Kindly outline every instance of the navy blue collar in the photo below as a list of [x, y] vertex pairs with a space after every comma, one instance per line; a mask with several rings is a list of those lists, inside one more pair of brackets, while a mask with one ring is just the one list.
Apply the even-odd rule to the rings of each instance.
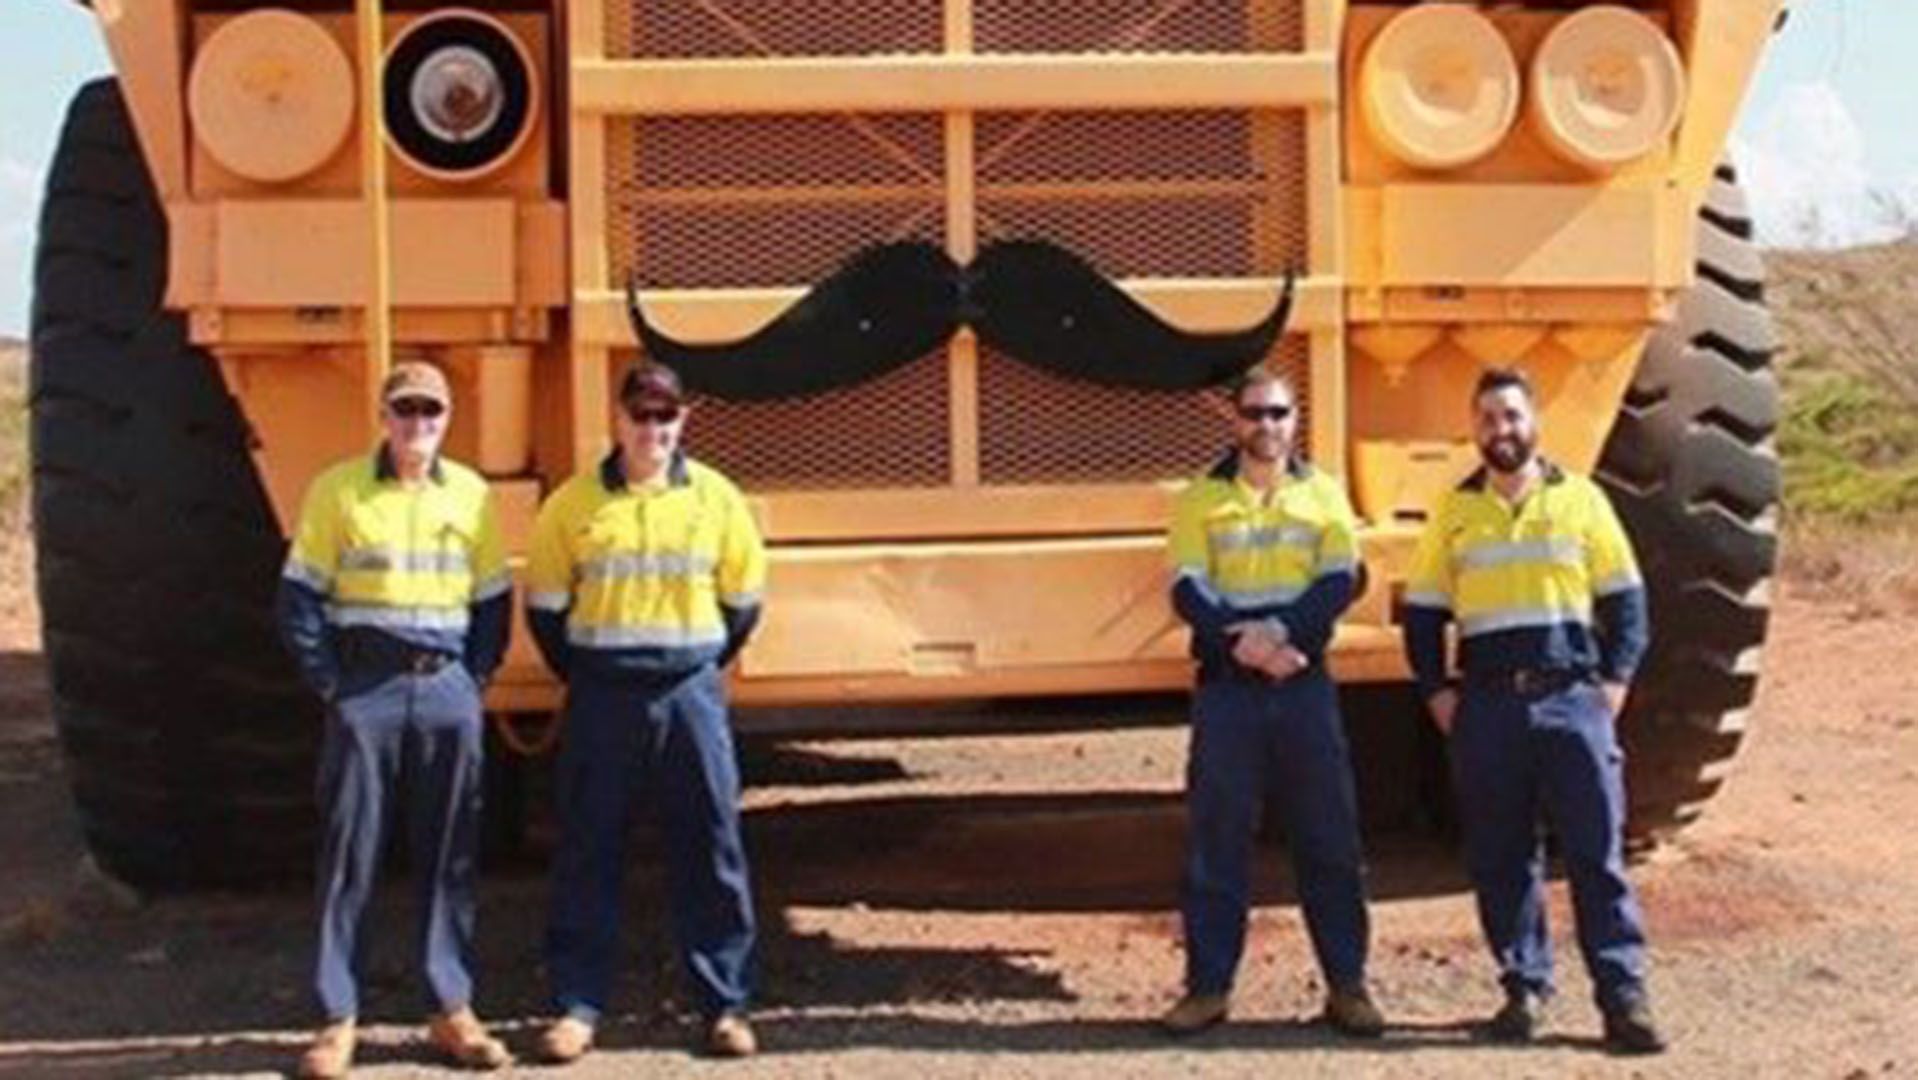
[[[398, 479], [397, 469], [390, 448], [386, 442], [382, 441], [376, 453], [374, 463], [376, 480], [383, 482], [391, 482]], [[435, 484], [444, 484], [444, 472], [441, 466], [440, 459], [437, 454], [429, 465], [428, 475]]]
[[[1210, 478], [1229, 481], [1237, 479], [1240, 473], [1240, 451], [1235, 447], [1227, 450], [1207, 474]], [[1310, 473], [1310, 467], [1297, 453], [1289, 455], [1285, 468], [1286, 475], [1293, 479], [1303, 479]]]
[[[1479, 492], [1485, 491], [1489, 483], [1489, 473], [1487, 467], [1482, 465], [1458, 485], [1460, 490]], [[1545, 485], [1555, 485], [1564, 481], [1566, 475], [1560, 467], [1548, 459], [1541, 457], [1542, 474]]]
[[[628, 485], [620, 450], [616, 447], [602, 459], [599, 468], [599, 478], [606, 491], [615, 493], [625, 491]], [[690, 475], [686, 457], [683, 450], [676, 449], [667, 467], [667, 479], [671, 487], [684, 487], [690, 485]]]

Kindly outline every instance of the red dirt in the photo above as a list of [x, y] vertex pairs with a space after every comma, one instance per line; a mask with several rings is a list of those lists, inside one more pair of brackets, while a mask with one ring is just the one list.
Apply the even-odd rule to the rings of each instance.
[[[1374, 844], [1374, 985], [1396, 1027], [1381, 1044], [1344, 1044], [1306, 1022], [1320, 994], [1277, 853], [1268, 856], [1234, 1023], [1194, 1043], [1166, 1044], [1145, 1023], [1173, 996], [1181, 967], [1173, 905], [1184, 733], [1174, 729], [977, 739], [864, 741], [787, 747], [809, 766], [749, 792], [749, 823], [763, 922], [761, 1032], [769, 1053], [728, 1075], [1115, 1076], [1266, 1073], [1286, 1066], [1364, 1076], [1701, 1075], [1870, 1077], [1918, 1072], [1918, 778], [1918, 614], [1855, 615], [1858, 608], [1786, 594], [1778, 607], [1758, 714], [1731, 780], [1700, 822], [1637, 870], [1653, 933], [1656, 999], [1677, 1048], [1649, 1065], [1614, 1062], [1600, 1054], [1560, 887], [1553, 893], [1566, 990], [1545, 1042], [1526, 1050], [1489, 1049], [1471, 1041], [1467, 1027], [1497, 996], [1452, 852], [1431, 841], [1401, 835]], [[304, 998], [310, 910], [304, 893], [127, 901], [86, 872], [51, 733], [33, 615], [14, 592], [0, 608], [0, 852], [0, 1073], [150, 1076], [285, 1068], [310, 1018]], [[641, 858], [629, 908], [628, 974], [602, 1051], [568, 1075], [705, 1069], [684, 1054], [656, 867]], [[543, 1008], [537, 953], [545, 885], [535, 872], [488, 878], [482, 920], [482, 1011], [512, 1021], [511, 1039], [524, 1049]], [[402, 916], [393, 912], [372, 952], [369, 1075], [415, 1075], [428, 1060], [415, 1041]], [[23, 582], [17, 547], [2, 577]]]

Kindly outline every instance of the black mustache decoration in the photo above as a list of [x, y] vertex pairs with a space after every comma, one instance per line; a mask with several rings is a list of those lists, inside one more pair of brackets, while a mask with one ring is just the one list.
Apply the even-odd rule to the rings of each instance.
[[960, 267], [940, 247], [919, 240], [864, 248], [758, 332], [729, 343], [694, 346], [671, 339], [647, 321], [638, 299], [636, 278], [626, 282], [627, 312], [636, 335], [652, 358], [674, 369], [689, 389], [725, 400], [762, 401], [814, 394], [874, 379], [927, 353], [946, 341], [961, 325], [971, 325], [985, 344], [1053, 374], [1103, 385], [1161, 391], [1187, 391], [1224, 383], [1266, 356], [1288, 322], [1295, 280], [1290, 270], [1272, 312], [1244, 331], [1192, 334], [1169, 325], [1071, 251], [1043, 241], [1023, 240], [991, 244], [968, 266]]

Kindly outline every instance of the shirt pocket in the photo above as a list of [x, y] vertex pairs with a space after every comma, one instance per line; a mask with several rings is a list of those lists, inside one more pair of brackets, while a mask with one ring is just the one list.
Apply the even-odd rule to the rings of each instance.
[[476, 523], [456, 515], [440, 514], [428, 521], [423, 544], [426, 549], [470, 557], [476, 551], [478, 532]]
[[354, 554], [372, 552], [389, 552], [400, 545], [403, 539], [395, 530], [393, 516], [386, 507], [370, 502], [353, 505], [346, 511], [342, 525], [342, 555], [350, 562]]
[[1209, 558], [1216, 569], [1221, 559], [1229, 559], [1242, 554], [1248, 550], [1256, 522], [1248, 515], [1232, 507], [1223, 507], [1209, 514], [1203, 524]]
[[477, 568], [474, 562], [477, 551], [477, 523], [452, 515], [442, 514], [428, 522], [426, 535], [422, 539], [422, 552], [426, 555], [425, 564], [431, 571], [436, 588], [449, 600], [471, 595]]
[[693, 565], [705, 568], [704, 572], [698, 575], [710, 581], [723, 555], [724, 519], [720, 513], [703, 510], [695, 512], [685, 524], [683, 537], [684, 549]]
[[602, 512], [589, 517], [576, 528], [573, 538], [573, 547], [580, 565], [585, 566], [619, 553], [631, 553], [639, 550], [639, 533], [630, 521], [623, 521], [617, 513]]

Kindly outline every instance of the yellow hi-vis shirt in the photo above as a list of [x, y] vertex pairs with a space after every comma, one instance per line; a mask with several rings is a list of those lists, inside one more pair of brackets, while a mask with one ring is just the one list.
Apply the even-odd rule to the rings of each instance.
[[445, 458], [435, 462], [428, 482], [410, 488], [396, 480], [383, 447], [379, 453], [345, 461], [323, 472], [308, 488], [282, 575], [287, 581], [304, 586], [324, 600], [324, 621], [336, 629], [373, 628], [418, 646], [460, 653], [472, 606], [507, 594], [511, 583], [492, 499], [483, 476]]
[[727, 624], [720, 608], [756, 609], [767, 576], [765, 547], [744, 497], [730, 481], [714, 470], [679, 454], [659, 482], [644, 486], [627, 483], [616, 452], [594, 471], [573, 476], [547, 499], [537, 517], [528, 570], [528, 606], [538, 632], [541, 622], [564, 615], [566, 644], [577, 650], [627, 653], [636, 668], [671, 670], [698, 665], [719, 655], [727, 642]]
[[[1460, 665], [1467, 673], [1546, 668], [1596, 670], [1608, 678], [1626, 679], [1644, 650], [1643, 587], [1631, 544], [1605, 494], [1590, 480], [1547, 464], [1541, 481], [1515, 507], [1491, 487], [1482, 469], [1443, 497], [1432, 512], [1411, 565], [1404, 596], [1408, 644], [1419, 681], [1429, 689], [1443, 682], [1444, 670], [1440, 633], [1444, 620], [1456, 621], [1460, 633]], [[1611, 597], [1622, 602], [1602, 636], [1594, 610]]]
[[1282, 624], [1289, 639], [1310, 657], [1319, 654], [1329, 642], [1337, 618], [1349, 604], [1356, 584], [1359, 564], [1356, 517], [1340, 484], [1303, 462], [1291, 462], [1270, 491], [1262, 494], [1241, 479], [1235, 452], [1185, 489], [1177, 500], [1168, 541], [1168, 558], [1174, 573], [1173, 603], [1194, 630], [1193, 653], [1204, 664], [1223, 665], [1229, 648], [1221, 636], [1226, 625], [1258, 618]]
[[1177, 501], [1167, 552], [1176, 577], [1202, 579], [1225, 602], [1247, 613], [1294, 602], [1323, 574], [1357, 571], [1357, 519], [1341, 487], [1330, 477], [1302, 463], [1291, 468], [1264, 498], [1237, 474], [1236, 458], [1189, 485]]

